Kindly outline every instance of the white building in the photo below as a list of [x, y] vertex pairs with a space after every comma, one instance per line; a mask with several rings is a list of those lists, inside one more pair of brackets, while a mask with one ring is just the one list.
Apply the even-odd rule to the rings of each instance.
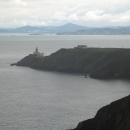
[[88, 48], [87, 45], [79, 45], [76, 47], [73, 48], [75, 49], [84, 49]]
[[36, 46], [35, 52], [32, 53], [35, 55], [36, 55], [36, 57], [40, 58], [44, 58], [44, 53], [42, 53], [38, 52], [38, 48]]

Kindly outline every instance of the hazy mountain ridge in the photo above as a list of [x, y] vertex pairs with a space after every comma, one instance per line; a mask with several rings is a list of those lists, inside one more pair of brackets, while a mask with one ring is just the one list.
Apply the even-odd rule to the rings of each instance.
[[30, 25], [17, 28], [13, 28], [9, 29], [0, 28], [0, 33], [27, 33], [34, 34], [32, 33], [37, 34], [44, 34], [48, 33], [49, 34], [66, 35], [129, 35], [130, 33], [130, 26], [124, 26], [102, 27], [97, 28], [93, 27], [88, 27], [75, 24], [71, 23], [67, 23], [67, 24], [60, 26], [28, 26]]
[[69, 32], [65, 33], [67, 32], [62, 33], [58, 33], [58, 35], [130, 35], [130, 27], [129, 26], [127, 27], [112, 27], [108, 28], [110, 27], [105, 28], [107, 27], [103, 28], [94, 28], [86, 29], [78, 30], [74, 32]]
[[30, 25], [21, 27], [18, 28], [10, 29], [5, 29], [1, 28], [0, 31], [0, 33], [58, 33], [63, 32], [61, 33], [66, 32], [70, 32], [83, 29], [86, 29], [87, 27], [74, 24], [70, 23], [67, 23], [67, 24], [60, 26], [28, 26]]

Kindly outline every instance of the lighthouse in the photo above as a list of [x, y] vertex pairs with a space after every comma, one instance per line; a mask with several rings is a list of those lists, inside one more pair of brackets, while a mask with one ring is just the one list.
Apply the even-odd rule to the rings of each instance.
[[38, 56], [39, 55], [38, 48], [39, 47], [36, 47], [35, 52], [36, 55]]
[[37, 46], [34, 53], [33, 51], [34, 56], [35, 54], [37, 58], [44, 58], [44, 53], [42, 53], [38, 52], [38, 48]]

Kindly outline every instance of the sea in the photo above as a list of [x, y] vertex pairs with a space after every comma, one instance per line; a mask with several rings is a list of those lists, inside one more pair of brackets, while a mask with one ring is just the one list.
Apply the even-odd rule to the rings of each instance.
[[48, 56], [53, 53], [62, 48], [73, 48], [79, 45], [86, 45], [89, 47], [112, 48], [130, 48], [130, 36], [125, 35], [115, 36], [111, 35], [107, 36], [97, 35], [90, 36], [84, 35], [80, 36], [74, 35], [70, 36], [46, 35], [40, 35], [16, 34], [12, 35], [10, 34], [6, 35], [1, 33], [0, 38], [0, 130], [65, 130], [75, 128], [80, 121], [89, 119], [94, 117], [97, 111], [102, 107], [114, 101], [126, 96], [130, 94], [130, 80], [99, 80], [95, 79], [87, 78], [82, 74], [74, 74], [58, 72], [50, 71], [37, 70], [26, 67], [10, 66], [11, 63], [15, 63], [24, 57], [34, 52], [36, 47], [38, 47], [39, 51], [44, 53], [45, 56]]

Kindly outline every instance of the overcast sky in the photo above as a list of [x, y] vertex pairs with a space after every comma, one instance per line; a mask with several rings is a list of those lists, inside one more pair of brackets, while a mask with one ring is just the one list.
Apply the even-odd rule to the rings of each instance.
[[28, 25], [35, 26], [47, 26], [54, 25], [58, 26], [70, 22], [81, 25], [90, 26], [117, 26], [124, 25], [122, 26], [130, 25], [130, 0], [0, 0], [0, 27], [16, 27]]

